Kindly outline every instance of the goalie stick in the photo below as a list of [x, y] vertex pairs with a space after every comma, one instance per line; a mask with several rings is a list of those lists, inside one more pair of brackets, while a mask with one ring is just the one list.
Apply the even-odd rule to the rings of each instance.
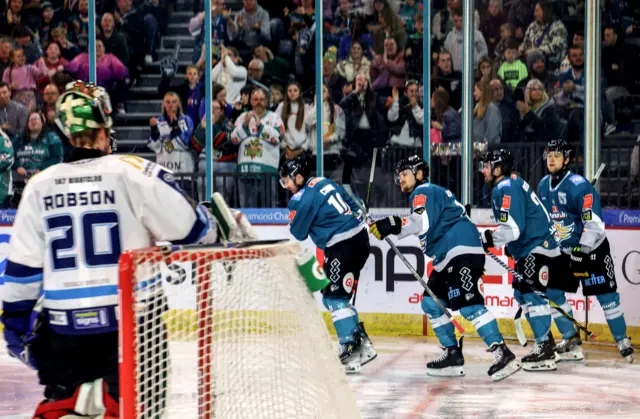
[[[461, 336], [461, 340], [464, 335], [464, 328], [459, 324], [446, 307], [441, 303], [439, 299], [428, 286], [424, 280], [417, 272], [410, 263], [390, 239], [391, 238], [387, 237], [384, 239], [393, 251], [400, 259], [409, 270], [413, 276], [423, 287], [426, 291], [434, 300], [438, 306], [448, 318]], [[374, 221], [361, 202], [353, 193], [351, 190], [350, 185], [344, 185], [344, 189], [355, 202], [366, 219], [369, 223], [373, 223]]]

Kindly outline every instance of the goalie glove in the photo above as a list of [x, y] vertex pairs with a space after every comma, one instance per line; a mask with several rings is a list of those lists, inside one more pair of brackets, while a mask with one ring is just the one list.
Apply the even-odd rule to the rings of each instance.
[[244, 214], [240, 211], [235, 209], [229, 209], [235, 219], [238, 227], [234, 230], [230, 236], [230, 241], [255, 241], [259, 240], [259, 236]]
[[402, 229], [402, 219], [397, 216], [390, 216], [380, 220], [371, 224], [369, 230], [371, 234], [379, 240], [382, 240], [391, 234], [396, 235], [400, 233]]
[[7, 313], [3, 314], [4, 332], [4, 336], [9, 354], [31, 368], [37, 371], [37, 366], [36, 361], [31, 351], [31, 344], [38, 336], [38, 330], [41, 323], [40, 316], [43, 306], [43, 296], [41, 296], [32, 310], [28, 315], [11, 315]]

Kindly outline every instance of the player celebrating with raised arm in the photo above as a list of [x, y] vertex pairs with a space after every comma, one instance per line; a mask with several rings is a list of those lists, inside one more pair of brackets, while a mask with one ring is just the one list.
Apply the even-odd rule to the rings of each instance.
[[[370, 231], [376, 238], [383, 239], [391, 234], [403, 238], [414, 235], [418, 236], [424, 254], [433, 259], [434, 270], [428, 281], [428, 286], [439, 298], [441, 303], [452, 310], [459, 310], [463, 317], [472, 323], [494, 356], [494, 362], [487, 372], [496, 382], [518, 371], [521, 366], [504, 342], [493, 314], [487, 310], [480, 287], [480, 281], [484, 272], [485, 256], [476, 226], [469, 219], [464, 208], [450, 191], [428, 182], [429, 167], [418, 155], [399, 161], [396, 169], [397, 180], [403, 193], [410, 194], [411, 215], [403, 221], [397, 216], [388, 217], [371, 224]], [[434, 376], [464, 376], [462, 346], [462, 340], [459, 346], [455, 337], [454, 326], [426, 291], [422, 301], [422, 308], [427, 315], [444, 350], [439, 358], [427, 364], [427, 374]]]
[[499, 248], [505, 246], [516, 261], [516, 271], [524, 278], [523, 282], [513, 282], [515, 298], [522, 308], [535, 336], [535, 345], [531, 353], [522, 358], [523, 368], [528, 371], [556, 370], [553, 342], [548, 337], [551, 325], [551, 308], [541, 293], [545, 291], [550, 275], [554, 275], [552, 269], [558, 262], [560, 251], [555, 234], [555, 228], [550, 217], [527, 182], [512, 172], [513, 166], [513, 158], [508, 150], [501, 149], [488, 152], [483, 158], [482, 173], [486, 183], [493, 184], [491, 203], [494, 216], [499, 225], [495, 232], [487, 228], [482, 237], [485, 251], [492, 247]]
[[[590, 183], [582, 176], [571, 172], [568, 167], [572, 150], [564, 140], [554, 140], [550, 142], [544, 152], [550, 174], [543, 178], [538, 187], [538, 194], [558, 229], [562, 253], [558, 271], [551, 276], [547, 291], [548, 297], [571, 315], [571, 308], [566, 299], [565, 292], [575, 293], [582, 282], [583, 295], [596, 297], [604, 311], [605, 317], [621, 355], [632, 363], [634, 350], [626, 333], [626, 324], [617, 288], [613, 263], [602, 217], [599, 195]], [[555, 322], [564, 340], [556, 346], [556, 351], [562, 360], [582, 360], [583, 356], [580, 337], [572, 323], [555, 311], [554, 316]]]
[[323, 270], [331, 282], [322, 290], [324, 306], [330, 311], [340, 344], [339, 356], [347, 373], [356, 373], [364, 365], [375, 359], [377, 355], [364, 329], [364, 325], [358, 321], [358, 313], [350, 302], [354, 287], [369, 256], [370, 250], [369, 237], [362, 217], [357, 217], [358, 207], [340, 185], [325, 177], [310, 177], [310, 169], [305, 158], [301, 156], [283, 162], [279, 170], [280, 182], [282, 186], [293, 194], [289, 202], [290, 233], [299, 241], [304, 241], [309, 235], [316, 246], [325, 252]]
[[58, 125], [68, 136], [73, 147], [70, 162], [57, 164], [33, 177], [26, 186], [16, 215], [4, 280], [2, 321], [4, 325], [4, 335], [10, 354], [37, 370], [40, 382], [44, 387], [45, 400], [38, 406], [33, 418], [118, 418], [118, 260], [122, 251], [153, 246], [156, 241], [168, 241], [175, 244], [212, 243], [217, 239], [215, 222], [204, 208], [183, 194], [171, 173], [151, 162], [134, 156], [110, 156], [111, 103], [103, 88], [82, 82], [74, 82], [57, 102]]

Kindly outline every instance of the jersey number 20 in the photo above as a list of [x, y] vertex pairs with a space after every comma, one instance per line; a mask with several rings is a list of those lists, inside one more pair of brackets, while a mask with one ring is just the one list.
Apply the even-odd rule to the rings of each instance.
[[[102, 212], [87, 212], [81, 215], [79, 220], [80, 234], [80, 241], [84, 249], [84, 264], [90, 268], [113, 265], [117, 265], [121, 250], [118, 213], [111, 211]], [[62, 230], [65, 234], [50, 240], [49, 244], [52, 257], [53, 271], [69, 270], [78, 268], [77, 256], [73, 255], [65, 256], [60, 256], [59, 253], [72, 251], [76, 247], [74, 231], [74, 218], [68, 214], [52, 216], [46, 219], [47, 232]], [[95, 227], [102, 227], [107, 229], [108, 250], [96, 250], [96, 232]]]

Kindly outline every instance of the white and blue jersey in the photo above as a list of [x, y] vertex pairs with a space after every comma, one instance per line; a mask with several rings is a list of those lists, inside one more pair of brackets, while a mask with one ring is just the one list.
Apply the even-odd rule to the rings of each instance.
[[182, 193], [171, 173], [158, 165], [135, 156], [105, 156], [55, 165], [33, 177], [26, 186], [16, 217], [12, 234], [2, 293], [5, 326], [21, 334], [39, 297], [43, 295], [43, 310], [48, 327], [55, 333], [68, 335], [93, 334], [116, 331], [118, 326], [116, 315], [118, 303], [118, 261], [121, 253], [127, 250], [154, 246], [156, 241], [168, 241], [177, 244], [187, 244], [201, 241], [212, 242], [216, 239], [213, 223], [203, 208]]
[[429, 183], [423, 183], [415, 188], [410, 197], [411, 215], [403, 220], [403, 226], [398, 238], [402, 239], [411, 235], [418, 235], [423, 253], [433, 259], [434, 270], [440, 271], [446, 267], [450, 260], [457, 256], [465, 254], [484, 254], [478, 230], [468, 217], [464, 206], [458, 202], [450, 191], [439, 186]]
[[550, 174], [544, 177], [538, 187], [538, 195], [551, 217], [555, 225], [563, 252], [570, 253], [572, 248], [581, 245], [590, 249], [596, 249], [606, 238], [604, 222], [602, 220], [602, 211], [598, 193], [586, 179], [580, 175], [568, 171], [554, 188]]
[[538, 253], [553, 257], [558, 255], [558, 247], [557, 234], [551, 218], [528, 183], [518, 176], [514, 174], [509, 177], [505, 177], [493, 187], [491, 203], [494, 216], [499, 227], [493, 234], [494, 247], [499, 248], [506, 245], [509, 251], [516, 261], [524, 258], [531, 253]]
[[358, 206], [345, 191], [342, 186], [337, 184], [331, 180], [323, 177], [314, 177], [307, 180], [306, 184], [290, 199], [288, 207], [290, 212], [289, 216], [290, 222], [289, 226], [291, 234], [299, 241], [304, 241], [309, 235], [316, 246], [322, 250], [337, 243], [353, 237], [366, 227], [361, 217], [357, 217], [358, 213]]

